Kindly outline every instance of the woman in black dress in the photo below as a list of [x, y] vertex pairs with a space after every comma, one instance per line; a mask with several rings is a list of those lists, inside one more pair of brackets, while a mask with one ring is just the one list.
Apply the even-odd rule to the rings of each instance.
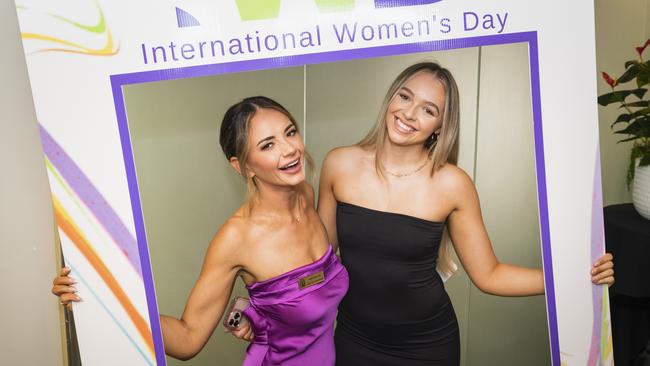
[[[458, 366], [460, 357], [459, 334], [454, 311], [439, 274], [451, 274], [450, 246], [452, 242], [460, 260], [473, 283], [484, 292], [504, 296], [520, 296], [544, 294], [543, 271], [500, 263], [495, 256], [482, 219], [477, 192], [470, 177], [457, 166], [459, 126], [459, 103], [457, 86], [450, 72], [434, 63], [419, 63], [406, 68], [392, 84], [384, 100], [376, 125], [362, 141], [353, 146], [337, 148], [330, 152], [323, 163], [319, 194], [318, 211], [325, 225], [331, 242], [340, 247], [343, 263], [349, 271], [349, 291], [339, 307], [335, 340], [338, 366], [414, 366], [419, 365]], [[593, 282], [609, 284], [613, 283], [612, 256], [607, 254], [596, 263]]]

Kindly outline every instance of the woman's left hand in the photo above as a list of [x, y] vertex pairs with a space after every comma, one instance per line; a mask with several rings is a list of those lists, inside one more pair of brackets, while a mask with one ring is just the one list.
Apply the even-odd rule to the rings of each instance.
[[591, 272], [591, 279], [594, 284], [605, 284], [609, 286], [613, 285], [615, 281], [614, 278], [614, 270], [613, 257], [611, 253], [606, 253], [598, 259], [593, 265]]
[[225, 327], [224, 326], [224, 331], [227, 333], [231, 333], [235, 338], [242, 339], [249, 342], [252, 342], [254, 338], [254, 333], [250, 324], [250, 323], [247, 322], [239, 328], [237, 329], [232, 329], [232, 330]]

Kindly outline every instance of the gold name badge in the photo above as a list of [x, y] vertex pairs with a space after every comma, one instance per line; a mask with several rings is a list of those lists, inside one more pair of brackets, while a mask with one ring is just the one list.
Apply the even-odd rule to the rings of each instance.
[[300, 289], [302, 290], [303, 289], [314, 285], [320, 283], [324, 281], [324, 273], [325, 272], [321, 271], [311, 275], [301, 278], [298, 280]]

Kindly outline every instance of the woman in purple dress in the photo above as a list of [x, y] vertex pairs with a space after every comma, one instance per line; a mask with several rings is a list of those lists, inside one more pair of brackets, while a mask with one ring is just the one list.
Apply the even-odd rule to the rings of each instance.
[[[310, 163], [296, 123], [289, 112], [275, 101], [265, 97], [250, 97], [234, 105], [226, 112], [221, 126], [220, 141], [223, 151], [233, 168], [247, 180], [249, 194], [247, 200], [217, 232], [208, 249], [201, 272], [180, 319], [164, 315], [160, 317], [166, 354], [179, 359], [190, 359], [200, 351], [216, 328], [228, 302], [235, 279], [239, 276], [247, 285], [251, 306], [243, 312], [250, 319], [252, 327], [235, 333], [240, 337], [251, 340], [253, 331], [256, 335], [248, 349], [243, 365], [248, 366], [275, 365], [335, 365], [333, 329], [337, 306], [348, 289], [348, 276], [329, 243], [325, 229], [314, 207], [314, 191], [305, 180], [305, 166]], [[62, 305], [80, 300], [66, 269], [54, 281], [52, 292], [60, 297]]]

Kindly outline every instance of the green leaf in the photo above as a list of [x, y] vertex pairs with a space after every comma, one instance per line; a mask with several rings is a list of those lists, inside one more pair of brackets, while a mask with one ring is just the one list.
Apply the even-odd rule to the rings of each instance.
[[613, 128], [616, 124], [624, 122], [628, 122], [632, 119], [632, 115], [630, 114], [622, 114], [618, 116], [618, 117], [610, 127], [611, 128]]
[[625, 62], [625, 69], [628, 69], [630, 66], [639, 64], [640, 63], [636, 60], [633, 60]]
[[636, 62], [636, 64], [638, 64], [641, 70], [648, 71], [650, 71], [650, 60], [647, 61], [642, 63]]
[[636, 83], [637, 83], [637, 87], [642, 88], [640, 87], [647, 85], [649, 82], [650, 84], [650, 74], [647, 72], [649, 71], [642, 71], [637, 74]]
[[643, 156], [640, 161], [639, 166], [641, 166], [641, 167], [650, 165], [650, 154], [646, 154], [648, 155]]
[[623, 103], [620, 108], [629, 107], [646, 107], [650, 106], [650, 100], [642, 100], [640, 101], [633, 102], [627, 103]]
[[638, 119], [643, 117], [647, 117], [650, 113], [650, 107], [645, 107], [647, 108], [643, 108], [636, 111], [631, 114], [632, 118], [631, 119], [633, 120]]
[[641, 88], [637, 88], [639, 89], [632, 90], [631, 93], [635, 95], [639, 99], [643, 98], [643, 97], [647, 91], [647, 89]]
[[622, 91], [614, 91], [616, 92], [612, 92], [599, 96], [598, 99], [598, 103], [602, 106], [606, 106], [612, 103], [617, 102], [623, 102], [625, 96], [630, 94], [626, 94]]
[[621, 84], [627, 82], [636, 78], [640, 71], [640, 66], [639, 68], [638, 64], [635, 64], [626, 69], [626, 70], [617, 80], [619, 84]]
[[631, 123], [624, 129], [615, 131], [614, 133], [619, 134], [626, 134], [631, 135], [636, 137], [634, 138], [645, 137], [650, 136], [650, 117], [646, 117], [637, 120]]
[[[642, 137], [638, 137], [634, 136], [636, 137], [632, 137], [624, 139], [617, 141], [617, 143], [621, 143], [635, 140], [640, 138]], [[616, 131], [615, 133], [617, 133]]]
[[612, 103], [618, 102], [623, 103], [628, 96], [633, 94], [639, 99], [643, 98], [644, 94], [646, 93], [647, 89], [641, 88], [631, 90], [627, 90], [615, 91], [604, 94], [598, 97], [598, 103], [603, 106], [606, 106]]

